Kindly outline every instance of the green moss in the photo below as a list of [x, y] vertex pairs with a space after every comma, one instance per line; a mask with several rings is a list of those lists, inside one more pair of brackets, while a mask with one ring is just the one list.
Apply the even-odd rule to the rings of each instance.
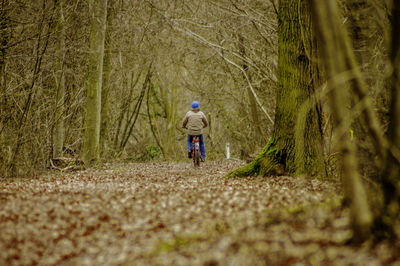
[[281, 175], [286, 173], [299, 175], [304, 174], [314, 176], [325, 175], [323, 160], [322, 113], [316, 89], [320, 86], [319, 68], [315, 61], [318, 57], [315, 40], [313, 35], [310, 15], [310, 7], [307, 1], [300, 1], [280, 0], [278, 15], [278, 59], [275, 119], [272, 137], [260, 154], [249, 164], [228, 174], [228, 177]]
[[294, 206], [287, 209], [288, 213], [292, 214], [296, 214], [305, 212], [307, 210], [307, 206], [306, 206], [302, 204], [300, 205]]
[[257, 176], [261, 175], [264, 176], [268, 175], [272, 171], [274, 167], [279, 161], [278, 156], [279, 158], [279, 153], [276, 147], [274, 138], [271, 138], [268, 142], [264, 148], [251, 163], [241, 168], [235, 170], [229, 173], [226, 177], [238, 177]]
[[210, 239], [211, 235], [206, 234], [202, 235], [197, 234], [193, 235], [186, 235], [176, 236], [175, 238], [165, 241], [160, 242], [158, 246], [152, 251], [151, 250], [151, 255], [157, 255], [161, 253], [167, 253], [184, 249], [186, 247], [205, 240]]
[[191, 239], [177, 238], [176, 238], [171, 241], [167, 242], [162, 242], [159, 246], [157, 250], [161, 252], [165, 252], [164, 251], [168, 252], [180, 249], [182, 247], [188, 244], [192, 241]]

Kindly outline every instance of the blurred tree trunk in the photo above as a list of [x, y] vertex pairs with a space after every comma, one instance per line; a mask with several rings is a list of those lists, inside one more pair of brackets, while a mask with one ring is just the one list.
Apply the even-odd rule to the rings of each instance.
[[103, 80], [101, 98], [101, 118], [100, 139], [99, 143], [100, 149], [100, 154], [103, 154], [105, 152], [107, 139], [108, 135], [109, 113], [109, 100], [108, 100], [110, 88], [111, 67], [112, 47], [112, 41], [113, 23], [114, 13], [112, 9], [112, 3], [114, 2], [109, 2], [107, 14], [107, 24], [105, 40], [105, 51], [103, 67]]
[[57, 47], [57, 58], [56, 77], [57, 91], [56, 95], [55, 120], [55, 125], [53, 135], [53, 158], [61, 157], [63, 153], [64, 133], [64, 110], [65, 88], [65, 84], [64, 67], [63, 69], [65, 54], [65, 30], [63, 10], [62, 2], [59, 2], [58, 5], [58, 20], [56, 30], [57, 38], [58, 42]]
[[178, 93], [177, 88], [176, 86], [172, 86], [170, 93], [169, 101], [165, 104], [167, 104], [167, 108], [166, 112], [167, 116], [167, 142], [166, 140], [167, 145], [166, 147], [167, 157], [169, 154], [170, 158], [175, 158], [176, 156], [177, 144], [176, 135], [177, 113], [177, 101]]
[[[229, 174], [229, 176], [271, 175], [275, 174], [292, 173], [325, 176], [323, 157], [321, 111], [315, 92], [319, 82], [318, 68], [314, 57], [316, 53], [311, 28], [311, 22], [308, 1], [300, 1], [280, 0], [279, 4], [278, 21], [278, 84], [276, 100], [275, 123], [272, 137], [261, 153], [248, 165]], [[295, 133], [295, 128], [297, 119], [303, 123]]]
[[[333, 117], [333, 125], [337, 133], [338, 148], [342, 157], [343, 175], [343, 184], [346, 198], [351, 201], [351, 214], [352, 228], [354, 233], [353, 240], [359, 242], [366, 240], [369, 236], [372, 223], [372, 216], [369, 208], [365, 190], [358, 171], [358, 167], [355, 142], [351, 140], [348, 133], [351, 123], [351, 113], [346, 102], [349, 102], [351, 92], [356, 90], [357, 83], [351, 80], [358, 79], [362, 82], [362, 77], [358, 75], [354, 79], [354, 75], [343, 76], [345, 72], [353, 71], [357, 72], [357, 67], [352, 61], [353, 59], [351, 47], [345, 29], [341, 27], [341, 22], [339, 18], [339, 12], [335, 1], [320, 1], [314, 0], [312, 5], [317, 33], [323, 46], [321, 46], [328, 82], [330, 107]], [[370, 109], [373, 106], [365, 106]]]
[[[376, 52], [374, 48], [376, 41], [374, 31], [374, 25], [369, 18], [373, 17], [376, 10], [373, 5], [371, 0], [347, 0], [345, 3], [346, 10], [345, 15], [348, 19], [347, 26], [355, 58], [358, 64], [363, 80], [365, 80], [368, 95], [374, 94], [373, 87], [376, 84], [383, 85], [382, 75], [374, 74], [374, 58], [376, 58]], [[359, 158], [360, 170], [361, 175], [370, 177], [377, 176], [378, 168], [374, 163], [375, 151], [368, 133], [368, 126], [369, 121], [364, 119], [357, 119], [352, 122], [351, 128], [354, 132], [354, 140], [357, 145], [357, 157]], [[352, 108], [361, 100], [356, 97], [352, 97], [351, 102]], [[359, 111], [355, 116], [360, 116]]]
[[347, 0], [345, 2], [347, 9], [346, 15], [348, 18], [348, 22], [347, 22], [354, 54], [364, 78], [366, 81], [369, 87], [371, 86], [375, 77], [370, 74], [372, 74], [370, 62], [374, 52], [371, 46], [371, 41], [373, 26], [371, 22], [368, 18], [372, 16], [372, 10], [374, 10], [372, 5], [371, 0]]
[[147, 112], [150, 129], [155, 140], [162, 153], [163, 157], [165, 158], [164, 144], [161, 140], [161, 135], [159, 130], [156, 124], [155, 117], [155, 112], [154, 110], [155, 102], [159, 102], [159, 100], [153, 100], [153, 98], [157, 98], [156, 92], [154, 90], [154, 86], [150, 80], [150, 83], [147, 91], [146, 106]]
[[390, 57], [393, 68], [391, 79], [391, 105], [389, 115], [390, 120], [388, 129], [389, 149], [385, 156], [385, 163], [381, 175], [381, 182], [383, 190], [384, 202], [385, 206], [381, 215], [377, 220], [379, 228], [377, 229], [382, 231], [377, 234], [389, 234], [389, 237], [393, 237], [395, 233], [395, 227], [399, 227], [400, 209], [400, 114], [400, 41], [400, 36], [398, 32], [400, 25], [400, 1], [393, 1], [391, 28], [392, 28], [391, 37], [391, 55]]
[[86, 95], [86, 105], [85, 128], [83, 144], [83, 160], [86, 166], [94, 165], [99, 159], [99, 148], [101, 105], [102, 74], [103, 70], [104, 44], [106, 27], [107, 5], [107, 0], [92, 0], [90, 6], [91, 25], [90, 38], [90, 43], [87, 76], [85, 83]]
[[[166, 138], [164, 141], [164, 145], [163, 149], [165, 154], [168, 158], [176, 158], [177, 143], [176, 136], [177, 112], [177, 104], [178, 92], [176, 86], [165, 85], [169, 87], [160, 87], [161, 97], [163, 102], [165, 115], [166, 115]], [[174, 81], [170, 84], [177, 84], [175, 83], [177, 73], [175, 70], [174, 75]], [[177, 66], [174, 67], [177, 68]]]

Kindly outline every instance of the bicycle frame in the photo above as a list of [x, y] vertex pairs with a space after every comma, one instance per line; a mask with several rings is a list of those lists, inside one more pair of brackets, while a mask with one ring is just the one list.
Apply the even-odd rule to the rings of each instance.
[[199, 136], [193, 136], [192, 145], [192, 154], [193, 162], [195, 167], [200, 165], [200, 140]]

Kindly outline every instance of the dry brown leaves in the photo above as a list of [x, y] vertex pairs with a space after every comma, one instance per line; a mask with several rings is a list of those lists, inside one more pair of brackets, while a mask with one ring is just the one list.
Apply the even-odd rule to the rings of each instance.
[[154, 163], [110, 165], [102, 169], [84, 171], [65, 175], [50, 175], [33, 179], [0, 179], [0, 265], [223, 265], [257, 265], [326, 264], [343, 265], [350, 264], [377, 265], [394, 263], [398, 258], [392, 248], [384, 243], [374, 247], [343, 245], [351, 237], [346, 210], [338, 208], [339, 197], [331, 183], [314, 180], [289, 177], [230, 179], [222, 177], [228, 172], [240, 166], [239, 162], [207, 162], [197, 171], [188, 163]]

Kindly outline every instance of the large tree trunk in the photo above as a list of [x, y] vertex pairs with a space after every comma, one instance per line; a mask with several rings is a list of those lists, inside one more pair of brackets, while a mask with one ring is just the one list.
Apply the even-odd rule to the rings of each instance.
[[[347, 0], [345, 3], [345, 10], [346, 24], [349, 34], [355, 58], [358, 64], [362, 77], [365, 82], [368, 95], [374, 93], [373, 87], [377, 88], [385, 86], [383, 76], [375, 75], [378, 68], [377, 64], [379, 56], [376, 50], [377, 42], [376, 38], [378, 34], [374, 33], [376, 29], [375, 23], [371, 23], [371, 18], [374, 18], [376, 11], [371, 0]], [[357, 157], [359, 158], [360, 170], [360, 174], [364, 176], [375, 177], [378, 175], [378, 169], [374, 162], [376, 153], [372, 142], [368, 134], [368, 127], [369, 121], [364, 119], [358, 119], [352, 122], [351, 128], [354, 132], [354, 140], [357, 145]], [[354, 107], [360, 99], [353, 97], [351, 105]], [[359, 111], [357, 116], [360, 116]]]
[[393, 237], [395, 230], [394, 228], [399, 225], [400, 217], [400, 115], [400, 45], [400, 36], [398, 33], [398, 29], [400, 26], [400, 5], [399, 1], [393, 1], [392, 20], [391, 62], [393, 67], [393, 71], [391, 79], [391, 105], [389, 115], [390, 120], [389, 125], [388, 135], [390, 147], [385, 155], [385, 163], [381, 175], [381, 180], [384, 196], [384, 206], [382, 214], [377, 220], [378, 230], [382, 230], [376, 234], [389, 234], [389, 237]]
[[102, 75], [103, 69], [104, 45], [106, 26], [107, 4], [107, 0], [93, 0], [91, 3], [91, 8], [90, 12], [92, 19], [90, 38], [90, 50], [88, 64], [88, 71], [85, 85], [87, 101], [86, 102], [85, 130], [84, 134], [83, 153], [83, 160], [85, 165], [89, 166], [95, 163], [99, 160], [99, 146], [100, 128], [101, 106]]
[[55, 124], [53, 134], [53, 158], [61, 157], [63, 153], [64, 135], [64, 109], [65, 87], [65, 79], [63, 66], [64, 62], [65, 52], [65, 40], [64, 19], [62, 3], [60, 2], [58, 7], [59, 17], [58, 21], [57, 26], [58, 51], [56, 79], [57, 89], [56, 97], [55, 118]]
[[[276, 174], [282, 174], [282, 172], [312, 175], [325, 175], [322, 154], [322, 144], [321, 115], [320, 106], [315, 94], [316, 87], [319, 83], [319, 77], [314, 57], [316, 53], [311, 28], [311, 21], [309, 15], [309, 1], [299, 1], [281, 0], [279, 4], [278, 21], [278, 84], [276, 100], [275, 123], [272, 138], [252, 163], [229, 174], [231, 176], [269, 175]], [[295, 132], [296, 121], [302, 123]]]
[[344, 13], [348, 19], [347, 23], [353, 49], [356, 59], [359, 65], [360, 69], [364, 75], [363, 76], [369, 86], [373, 84], [375, 78], [372, 74], [372, 66], [370, 62], [372, 57], [374, 56], [374, 51], [372, 46], [376, 40], [372, 40], [373, 35], [371, 33], [373, 30], [373, 24], [369, 18], [373, 15], [374, 10], [372, 1], [368, 0], [347, 0], [345, 3], [348, 11]]
[[[328, 83], [328, 87], [331, 91], [329, 95], [331, 110], [333, 118], [333, 125], [337, 133], [338, 148], [342, 156], [343, 172], [343, 184], [346, 196], [351, 202], [351, 212], [352, 228], [354, 233], [353, 237], [355, 241], [362, 241], [368, 238], [372, 222], [372, 216], [369, 208], [365, 191], [357, 168], [356, 147], [353, 140], [352, 142], [348, 133], [351, 123], [351, 114], [345, 102], [349, 102], [351, 90], [356, 90], [357, 82], [352, 82], [350, 78], [343, 77], [343, 74], [351, 70], [357, 72], [357, 67], [352, 61], [353, 57], [345, 29], [340, 27], [341, 23], [338, 13], [338, 9], [335, 1], [323, 1], [313, 0], [313, 13], [317, 32], [323, 45], [322, 50]], [[356, 75], [356, 80], [360, 79], [358, 83], [362, 82], [362, 77]]]

